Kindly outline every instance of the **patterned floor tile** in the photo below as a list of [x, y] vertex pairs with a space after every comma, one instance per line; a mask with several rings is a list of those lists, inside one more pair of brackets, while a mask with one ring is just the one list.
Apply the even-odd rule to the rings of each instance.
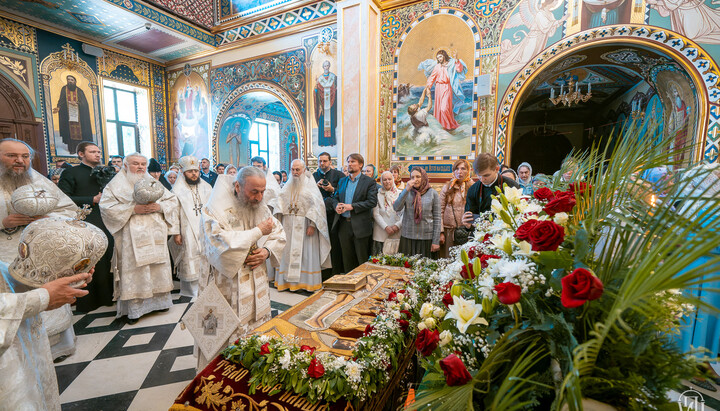
[[118, 411], [128, 409], [134, 398], [137, 392], [136, 390], [110, 395], [86, 399], [62, 404], [62, 411]]
[[[97, 359], [111, 358], [155, 351], [160, 351], [165, 345], [176, 324], [166, 324], [164, 325], [145, 327], [119, 331], [115, 336], [103, 349], [96, 357]], [[131, 337], [144, 334], [150, 334], [151, 336], [147, 343], [132, 345], [127, 344]]]
[[193, 379], [196, 373], [194, 364], [189, 368], [173, 371], [172, 370], [177, 358], [193, 354], [193, 347], [182, 347], [166, 350], [160, 352], [150, 371], [142, 384], [141, 388], [147, 388], [174, 383], [184, 381], [189, 381]]

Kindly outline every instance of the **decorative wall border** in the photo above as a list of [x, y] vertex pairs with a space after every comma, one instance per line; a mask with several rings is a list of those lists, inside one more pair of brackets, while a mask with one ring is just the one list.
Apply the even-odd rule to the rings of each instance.
[[[512, 126], [512, 117], [517, 110], [517, 101], [533, 78], [547, 65], [572, 52], [597, 43], [611, 43], [617, 41], [630, 42], [644, 46], [659, 49], [671, 55], [692, 76], [699, 95], [699, 119], [708, 120], [709, 103], [718, 103], [720, 99], [720, 88], [718, 87], [720, 79], [720, 71], [712, 57], [695, 42], [670, 30], [659, 27], [643, 25], [616, 25], [597, 28], [578, 33], [553, 44], [538, 55], [520, 71], [511, 82], [502, 99], [497, 112], [496, 133], [494, 142], [495, 154], [501, 162], [505, 161], [510, 141], [510, 130]], [[710, 163], [718, 162], [719, 143], [717, 133], [719, 127], [711, 127], [718, 122], [711, 119], [704, 122], [698, 135], [706, 135], [705, 143], [701, 155]]]
[[2, 33], [4, 38], [10, 42], [0, 40], [0, 45], [14, 50], [25, 52], [36, 53], [37, 51], [37, 41], [35, 33], [35, 29], [31, 26], [26, 25], [10, 20], [4, 18], [0, 18], [0, 33]]
[[104, 50], [104, 56], [97, 58], [97, 69], [99, 75], [105, 77], [146, 87], [150, 87], [150, 63], [140, 60], [108, 50]]
[[15, 85], [28, 101], [32, 108], [34, 117], [38, 120], [42, 120], [42, 114], [40, 94], [40, 86], [36, 80], [38, 76], [37, 55], [5, 48], [0, 45], [0, 73], [4, 73], [6, 78]]
[[[477, 87], [477, 82], [480, 71], [480, 61], [481, 37], [478, 26], [471, 16], [458, 9], [450, 8], [441, 8], [426, 12], [404, 28], [400, 37], [396, 45], [393, 60], [392, 122], [391, 131], [391, 160], [396, 161], [426, 161], [443, 160], [474, 159], [477, 146], [477, 123], [478, 103], [475, 94]], [[433, 156], [396, 156], [397, 134], [397, 117], [398, 95], [398, 86], [399, 56], [402, 45], [412, 29], [425, 19], [440, 14], [455, 16], [462, 20], [472, 31], [475, 44], [474, 53], [473, 90], [471, 146], [471, 153], [467, 155]], [[394, 31], [392, 35], [394, 38]]]
[[332, 15], [337, 13], [336, 5], [334, 0], [322, 0], [315, 3], [272, 16], [228, 30], [217, 35], [217, 46], [221, 46], [230, 43], [247, 39], [251, 37], [272, 32]]
[[151, 119], [153, 122], [155, 130], [155, 157], [158, 162], [165, 165], [167, 161], [167, 148], [168, 144], [167, 127], [167, 98], [167, 90], [165, 78], [165, 68], [151, 63], [151, 94], [152, 114]]

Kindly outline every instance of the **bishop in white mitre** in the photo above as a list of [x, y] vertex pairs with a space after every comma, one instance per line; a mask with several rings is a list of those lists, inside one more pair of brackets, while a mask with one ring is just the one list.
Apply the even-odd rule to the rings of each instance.
[[18, 285], [8, 273], [8, 265], [0, 261], [0, 410], [57, 411], [61, 410], [57, 381], [47, 333], [40, 314], [49, 309], [54, 311], [87, 294], [87, 291], [70, 287], [70, 284], [83, 281], [89, 282], [90, 274], [85, 273], [58, 279], [48, 283], [42, 287], [25, 292], [20, 292], [13, 289]]
[[[277, 265], [285, 244], [285, 234], [279, 221], [273, 218], [263, 199], [266, 184], [264, 171], [249, 165], [240, 169], [236, 177], [225, 175], [219, 175], [207, 205], [203, 207], [201, 221], [204, 232], [203, 248], [211, 266], [210, 274], [223, 296], [238, 316], [241, 323], [229, 339], [228, 344], [271, 318], [270, 300], [265, 261], [270, 258]], [[198, 369], [202, 369], [214, 356], [207, 358], [198, 349]], [[206, 280], [200, 280], [201, 293]]]
[[134, 186], [142, 178], [152, 178], [147, 172], [148, 159], [138, 152], [125, 156], [123, 168], [108, 184], [103, 191], [101, 200], [99, 204], [103, 221], [109, 232], [113, 235], [115, 243], [112, 266], [114, 274], [114, 298], [117, 302], [117, 318], [126, 315], [131, 324], [142, 316], [153, 311], [169, 309], [173, 304], [170, 293], [173, 289], [172, 274], [167, 243], [167, 236], [178, 234], [178, 202], [176, 196], [166, 189], [161, 198], [152, 204], [137, 204], [134, 198]]
[[[30, 184], [46, 191], [46, 195], [58, 199], [57, 206], [46, 215], [51, 216], [72, 218], [76, 216], [78, 208], [66, 194], [44, 176], [32, 169], [31, 163], [34, 152], [27, 144], [19, 140], [11, 139], [2, 139], [0, 143], [0, 192], [5, 200], [0, 202], [0, 220], [2, 227], [0, 234], [0, 260], [10, 265], [18, 255], [18, 244], [24, 226], [44, 216], [29, 217], [16, 213], [11, 203], [11, 194], [19, 187]], [[52, 348], [53, 359], [58, 359], [74, 354], [76, 337], [72, 325], [72, 312], [69, 304], [50, 311], [43, 311], [42, 316]]]
[[199, 162], [195, 156], [184, 156], [179, 161], [183, 173], [178, 176], [172, 190], [178, 199], [180, 207], [179, 218], [180, 228], [180, 234], [173, 236], [169, 242], [169, 249], [173, 258], [177, 275], [181, 283], [180, 295], [191, 297], [196, 297], [198, 292], [198, 282], [201, 276], [209, 271], [209, 265], [207, 259], [200, 249], [199, 239], [203, 236], [200, 225], [200, 217], [202, 206], [208, 202], [212, 187], [200, 177]]
[[291, 175], [288, 181], [283, 187], [279, 197], [279, 211], [282, 215], [282, 223], [287, 236], [287, 243], [275, 281], [275, 286], [279, 292], [288, 289], [292, 291], [303, 289], [309, 291], [315, 291], [322, 288], [322, 281], [321, 270], [331, 266], [330, 253], [330, 245], [325, 205], [321, 194], [311, 174], [306, 171], [305, 163], [301, 160], [295, 159], [291, 165]]

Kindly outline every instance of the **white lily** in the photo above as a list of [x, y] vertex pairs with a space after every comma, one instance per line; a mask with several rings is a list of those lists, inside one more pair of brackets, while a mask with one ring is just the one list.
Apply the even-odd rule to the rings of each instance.
[[482, 311], [482, 304], [475, 304], [475, 299], [467, 300], [459, 296], [453, 296], [453, 305], [451, 305], [445, 319], [451, 318], [456, 319], [456, 324], [459, 331], [464, 334], [469, 326], [475, 324], [488, 325], [487, 321], [483, 318], [479, 317]]
[[499, 215], [501, 210], [503, 210], [503, 207], [500, 201], [496, 199], [493, 199], [491, 203], [491, 209], [494, 213]]
[[515, 252], [515, 255], [518, 255], [529, 256], [533, 254], [531, 244], [526, 241], [521, 241], [517, 243], [518, 249], [520, 250]]
[[505, 252], [506, 254], [511, 255], [512, 251], [513, 238], [514, 234], [513, 232], [506, 231], [491, 238], [491, 241], [496, 248]]
[[522, 189], [507, 186], [504, 190], [504, 194], [507, 199], [509, 203], [516, 205], [519, 204], [523, 196], [522, 191]]

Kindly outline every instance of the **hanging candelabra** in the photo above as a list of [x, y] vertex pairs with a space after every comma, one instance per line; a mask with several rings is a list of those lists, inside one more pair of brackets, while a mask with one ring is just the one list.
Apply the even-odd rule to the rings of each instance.
[[592, 96], [591, 87], [591, 83], [588, 83], [588, 89], [586, 94], [582, 93], [579, 87], [579, 82], [575, 82], [572, 79], [568, 81], [568, 88], [566, 91], [562, 83], [560, 89], [560, 93], [556, 98], [554, 87], [551, 87], [551, 94], [549, 100], [556, 106], [561, 103], [565, 106], [569, 107], [580, 102], [587, 102]]
[[645, 112], [641, 109], [641, 104], [639, 100], [634, 100], [631, 105], [632, 109], [631, 114], [631, 118], [634, 120], [638, 120], [638, 119], [642, 120], [645, 116]]

